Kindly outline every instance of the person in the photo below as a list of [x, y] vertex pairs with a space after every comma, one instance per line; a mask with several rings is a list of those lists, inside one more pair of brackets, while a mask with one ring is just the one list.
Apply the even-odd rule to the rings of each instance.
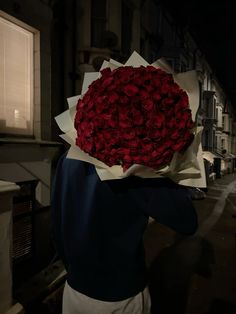
[[97, 173], [94, 165], [80, 160], [67, 158], [67, 153], [63, 153], [58, 162], [52, 189], [52, 218], [53, 232], [56, 248], [67, 270], [67, 278], [63, 294], [63, 314], [109, 314], [113, 313], [142, 314], [150, 313], [151, 302], [148, 287], [147, 271], [145, 263], [145, 252], [143, 242], [143, 235], [148, 223], [149, 217], [183, 235], [192, 235], [196, 231], [198, 224], [197, 215], [189, 191], [186, 187], [177, 184], [167, 178], [155, 178], [149, 179], [132, 176], [122, 179], [101, 181]]

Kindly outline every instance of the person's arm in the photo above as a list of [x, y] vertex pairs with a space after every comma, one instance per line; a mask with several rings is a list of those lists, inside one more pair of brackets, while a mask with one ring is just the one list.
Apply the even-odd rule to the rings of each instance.
[[174, 183], [170, 181], [166, 183], [166, 180], [163, 181], [163, 186], [152, 187], [151, 190], [150, 200], [146, 209], [146, 213], [160, 223], [167, 226], [172, 229], [181, 234], [186, 235], [191, 235], [195, 233], [197, 229], [198, 225], [198, 220], [196, 211], [192, 202], [190, 194], [188, 188]]

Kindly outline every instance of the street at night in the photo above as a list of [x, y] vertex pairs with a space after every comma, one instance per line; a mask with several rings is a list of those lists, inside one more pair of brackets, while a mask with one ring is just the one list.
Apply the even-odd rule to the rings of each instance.
[[151, 222], [146, 233], [145, 239], [147, 254], [147, 261], [150, 266], [151, 263], [151, 286], [153, 289], [153, 300], [156, 300], [156, 313], [175, 313], [198, 314], [202, 313], [217, 314], [219, 313], [230, 314], [236, 313], [236, 304], [235, 300], [236, 286], [236, 274], [235, 270], [236, 258], [236, 174], [231, 174], [217, 180], [212, 184], [209, 185], [208, 191], [204, 200], [196, 200], [194, 203], [197, 209], [199, 220], [199, 228], [195, 235], [184, 238], [180, 238], [173, 232], [155, 222]]
[[235, 18], [236, 1], [167, 0], [0, 0], [0, 314], [236, 314], [236, 54]]

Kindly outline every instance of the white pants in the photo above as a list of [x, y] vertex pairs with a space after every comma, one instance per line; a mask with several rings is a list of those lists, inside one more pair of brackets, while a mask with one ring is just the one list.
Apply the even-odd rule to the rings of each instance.
[[151, 304], [150, 298], [149, 291], [147, 287], [141, 292], [135, 296], [121, 301], [111, 302], [102, 301], [91, 298], [76, 291], [69, 286], [66, 281], [63, 296], [63, 307], [62, 314], [150, 314], [150, 310]]

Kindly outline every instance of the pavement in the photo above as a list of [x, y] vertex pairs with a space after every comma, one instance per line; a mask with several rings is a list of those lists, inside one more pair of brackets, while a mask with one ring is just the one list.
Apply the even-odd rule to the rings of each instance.
[[152, 297], [153, 309], [153, 314], [167, 314], [171, 313], [180, 314], [236, 314], [236, 174], [227, 174], [223, 178], [217, 179], [209, 185], [205, 199], [193, 201], [198, 214], [199, 223], [199, 227], [197, 231], [193, 236], [187, 237], [182, 237], [171, 230], [153, 221], [149, 224], [144, 237], [150, 281], [150, 292]]

